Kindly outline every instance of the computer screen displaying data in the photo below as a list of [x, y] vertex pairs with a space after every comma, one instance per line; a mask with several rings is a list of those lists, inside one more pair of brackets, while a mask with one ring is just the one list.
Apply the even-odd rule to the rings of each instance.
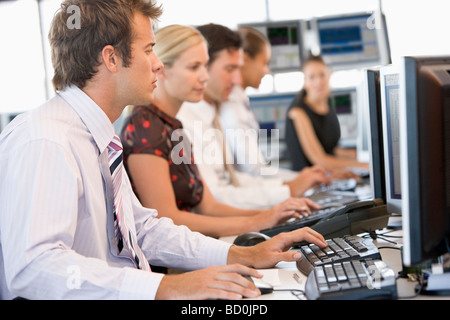
[[335, 68], [362, 67], [368, 67], [376, 65], [382, 65], [390, 63], [390, 58], [389, 47], [384, 17], [375, 13], [366, 13], [362, 14], [346, 15], [331, 17], [323, 17], [314, 19], [313, 24], [321, 54], [328, 65]]
[[259, 31], [267, 37], [272, 47], [272, 58], [270, 62], [270, 67], [273, 72], [288, 71], [297, 71], [300, 69], [303, 58], [303, 47], [302, 43], [303, 35], [303, 22], [300, 20], [294, 20], [292, 21], [279, 21], [275, 22], [253, 23], [238, 25], [241, 27], [252, 27]]
[[338, 117], [340, 125], [341, 133], [340, 145], [343, 147], [353, 148], [357, 146], [358, 129], [357, 104], [357, 91], [355, 87], [345, 88], [333, 89], [329, 97], [329, 106], [334, 109]]

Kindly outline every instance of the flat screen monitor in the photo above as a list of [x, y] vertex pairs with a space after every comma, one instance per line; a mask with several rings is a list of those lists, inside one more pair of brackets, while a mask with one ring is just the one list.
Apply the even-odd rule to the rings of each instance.
[[368, 111], [369, 119], [368, 123], [369, 139], [368, 143], [369, 147], [370, 180], [372, 191], [373, 199], [381, 199], [386, 203], [386, 188], [384, 162], [383, 129], [382, 124], [381, 96], [380, 87], [380, 71], [377, 69], [366, 69], [364, 72], [364, 76], [363, 81], [365, 90], [364, 95], [364, 101], [363, 105]]
[[399, 126], [400, 90], [400, 76], [398, 66], [393, 65], [380, 68], [380, 82], [381, 100], [383, 147], [385, 175], [386, 199], [387, 209], [390, 214], [402, 214], [402, 191], [401, 176], [400, 147], [401, 143]]
[[[287, 148], [285, 140], [285, 125], [288, 108], [296, 96], [297, 92], [288, 92], [284, 93], [265, 94], [250, 96], [250, 107], [261, 129], [266, 131], [266, 140], [264, 140], [264, 136], [259, 136], [259, 147], [268, 160], [270, 160], [272, 154], [276, 154], [279, 156], [279, 160], [287, 160]], [[278, 130], [278, 134], [274, 137], [279, 140], [276, 146], [272, 145], [272, 130]], [[271, 152], [267, 149], [270, 144]], [[273, 150], [279, 150], [276, 152]]]
[[334, 109], [338, 117], [340, 125], [341, 133], [340, 146], [344, 147], [353, 148], [357, 146], [358, 129], [357, 108], [357, 91], [355, 87], [348, 88], [333, 88], [329, 98], [329, 106]]
[[241, 24], [237, 27], [251, 27], [258, 30], [268, 38], [272, 48], [272, 58], [270, 62], [270, 68], [273, 72], [296, 71], [300, 70], [304, 54], [303, 51], [303, 22], [300, 20], [292, 20], [288, 21], [267, 22], [255, 23]]
[[335, 69], [362, 68], [366, 68], [381, 65], [386, 65], [391, 62], [389, 42], [386, 26], [386, 21], [384, 15], [378, 12], [370, 13], [359, 13], [335, 16], [318, 17], [312, 20], [313, 29], [316, 35], [318, 46], [321, 54], [326, 64]]
[[449, 252], [450, 240], [450, 56], [442, 57], [405, 57], [401, 63], [401, 121], [402, 161], [403, 228], [404, 237], [403, 258], [404, 264], [408, 266], [416, 265], [430, 260]]
[[285, 123], [288, 109], [298, 92], [289, 92], [285, 93], [279, 93], [250, 96], [250, 107], [255, 116], [255, 117], [259, 124], [261, 129], [268, 129], [268, 135], [270, 135], [270, 130], [274, 129], [278, 129], [280, 138], [285, 136]]

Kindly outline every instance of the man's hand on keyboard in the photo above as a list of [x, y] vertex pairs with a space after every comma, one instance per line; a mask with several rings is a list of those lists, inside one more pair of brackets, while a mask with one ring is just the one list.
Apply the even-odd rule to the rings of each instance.
[[239, 263], [256, 268], [269, 268], [273, 267], [278, 263], [282, 261], [297, 261], [302, 255], [296, 251], [287, 251], [294, 243], [305, 241], [311, 243], [313, 243], [322, 248], [326, 247], [327, 243], [321, 234], [307, 227], [285, 233], [281, 233], [268, 240], [251, 247], [244, 247], [234, 246], [230, 248], [228, 259], [228, 263]]

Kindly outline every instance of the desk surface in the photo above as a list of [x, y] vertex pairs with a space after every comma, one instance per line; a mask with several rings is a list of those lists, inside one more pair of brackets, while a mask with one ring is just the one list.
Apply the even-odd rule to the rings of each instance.
[[[287, 290], [285, 291], [275, 291], [270, 294], [264, 294], [257, 298], [260, 300], [287, 300], [306, 299], [301, 295], [294, 295], [290, 290], [304, 290], [307, 277], [297, 270], [296, 262], [280, 262], [274, 269], [258, 270], [264, 275], [263, 279], [273, 285], [275, 290]], [[393, 269], [396, 275], [403, 269], [402, 262], [401, 251], [399, 250], [402, 246], [402, 230], [396, 230], [384, 229], [377, 232], [378, 236], [374, 243], [379, 249], [383, 261]], [[422, 295], [416, 296], [414, 290], [418, 282], [403, 278], [397, 278], [397, 290], [399, 299], [418, 299], [422, 300], [426, 299], [435, 300], [439, 299], [450, 300], [450, 297], [439, 297]], [[230, 243], [234, 241], [235, 237], [224, 237], [220, 239]]]

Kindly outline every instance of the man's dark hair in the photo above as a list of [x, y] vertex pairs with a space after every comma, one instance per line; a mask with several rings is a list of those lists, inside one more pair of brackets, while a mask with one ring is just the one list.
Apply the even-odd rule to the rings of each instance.
[[[99, 64], [99, 56], [106, 45], [111, 45], [116, 48], [123, 61], [125, 67], [130, 66], [132, 58], [131, 45], [134, 39], [133, 20], [135, 13], [139, 12], [153, 20], [157, 20], [162, 13], [161, 7], [153, 4], [147, 0], [65, 0], [61, 5], [60, 10], [55, 14], [49, 34], [49, 40], [51, 48], [52, 62], [54, 69], [53, 83], [55, 90], [62, 90], [66, 87], [74, 84], [81, 88], [97, 73]], [[69, 28], [67, 24], [72, 14], [71, 8], [78, 8], [79, 12], [80, 25], [79, 29]]]
[[217, 53], [225, 49], [229, 51], [232, 51], [240, 49], [242, 45], [242, 41], [238, 33], [224, 26], [211, 23], [197, 27], [207, 41], [208, 42], [209, 64], [213, 62], [217, 56]]

